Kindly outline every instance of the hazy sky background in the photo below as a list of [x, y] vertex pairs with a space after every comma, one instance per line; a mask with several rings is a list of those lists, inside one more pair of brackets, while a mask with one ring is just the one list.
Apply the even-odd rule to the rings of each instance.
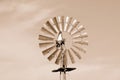
[[59, 74], [53, 73], [52, 74], [51, 70], [60, 67], [50, 62], [42, 55], [38, 45], [39, 41], [38, 40], [38, 35], [40, 31], [40, 28], [45, 21], [54, 16], [62, 15], [67, 16], [71, 16], [75, 18], [81, 22], [81, 24], [85, 25], [87, 31], [89, 36], [88, 38], [89, 42], [89, 46], [87, 48], [87, 53], [83, 55], [82, 56], [82, 60], [77, 62], [76, 64], [70, 65], [69, 66], [73, 67], [77, 67], [77, 70], [72, 72], [67, 75], [71, 80], [120, 80], [120, 1], [118, 0], [64, 0], [0, 0], [0, 80], [59, 80]]

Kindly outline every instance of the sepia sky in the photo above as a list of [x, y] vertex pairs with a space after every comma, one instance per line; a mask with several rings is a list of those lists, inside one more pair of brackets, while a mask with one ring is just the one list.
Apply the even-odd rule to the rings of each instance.
[[79, 53], [82, 54], [82, 58], [79, 62], [79, 59], [76, 64], [72, 64], [68, 65], [71, 67], [75, 67], [78, 69], [68, 74], [67, 75], [68, 79], [71, 80], [120, 80], [120, 1], [118, 0], [0, 0], [0, 80], [59, 80], [59, 73], [52, 73], [51, 70], [56, 69], [60, 66], [53, 64], [54, 63], [48, 61], [45, 56], [42, 55], [40, 49], [38, 45], [39, 41], [38, 40], [38, 36], [40, 32], [40, 28], [45, 21], [52, 17], [62, 15], [67, 16], [71, 16], [75, 18], [79, 21], [84, 25], [89, 36], [88, 38], [89, 44], [87, 48], [87, 54]]

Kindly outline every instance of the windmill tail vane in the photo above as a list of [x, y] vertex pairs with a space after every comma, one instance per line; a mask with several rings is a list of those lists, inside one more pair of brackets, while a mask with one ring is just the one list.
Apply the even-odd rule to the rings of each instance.
[[80, 52], [81, 52], [85, 53], [86, 51], [87, 50], [83, 49], [84, 45], [88, 45], [88, 41], [86, 41], [86, 39], [88, 36], [86, 32], [84, 32], [85, 28], [81, 25], [79, 24], [80, 22], [75, 19], [71, 18], [73, 17], [68, 17], [60, 16], [59, 17], [55, 17], [51, 19], [44, 24], [44, 27], [41, 28], [41, 35], [40, 33], [39, 38], [40, 42], [39, 45], [42, 51], [43, 56], [44, 55], [48, 55], [48, 60], [50, 61], [55, 58], [56, 58], [55, 63], [55, 64], [59, 64], [60, 66], [61, 67], [55, 70], [52, 70], [52, 72], [60, 72], [60, 80], [66, 80], [66, 72], [72, 71], [76, 69], [77, 68], [73, 68], [67, 67], [68, 61], [68, 56], [69, 58], [71, 62], [71, 63], [75, 63], [75, 61], [74, 56], [75, 56], [79, 59], [81, 59], [81, 57], [79, 53]]

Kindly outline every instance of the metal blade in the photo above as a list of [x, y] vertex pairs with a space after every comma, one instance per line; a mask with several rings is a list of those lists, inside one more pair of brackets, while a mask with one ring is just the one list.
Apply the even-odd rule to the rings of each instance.
[[60, 29], [58, 24], [56, 16], [55, 18], [54, 16], [53, 21], [56, 26], [56, 27], [60, 33]]
[[72, 55], [69, 49], [68, 52], [68, 53], [72, 63], [75, 63], [74, 57]]
[[81, 38], [85, 38], [88, 37], [87, 33], [83, 33], [82, 35], [81, 33]]
[[88, 45], [88, 41], [77, 41], [74, 43], [77, 43], [83, 45]]
[[86, 29], [82, 26], [84, 25], [80, 25], [77, 29], [76, 27], [77, 30], [74, 32], [70, 34], [73, 35], [74, 35]]
[[54, 22], [52, 17], [49, 21], [52, 26], [53, 26], [57, 33], [59, 33], [58, 28], [57, 28], [55, 23]]
[[39, 35], [39, 40], [55, 40], [53, 38], [41, 35]]
[[73, 30], [74, 29], [75, 29], [80, 22], [79, 22], [76, 20], [74, 20], [72, 24], [72, 26], [69, 32], [71, 33]]
[[65, 50], [63, 57], [63, 65], [67, 65], [67, 50]]
[[53, 36], [56, 36], [51, 32], [49, 31], [51, 30], [49, 30], [44, 27], [43, 27], [40, 29], [44, 32]]
[[62, 24], [62, 29], [64, 32], [64, 16], [61, 16]]
[[70, 26], [72, 21], [72, 17], [66, 17], [66, 21], [65, 24], [67, 24], [66, 27], [66, 31], [70, 30], [69, 29], [69, 25]]
[[58, 23], [60, 30], [60, 31], [64, 31], [64, 16], [58, 16]]
[[48, 58], [49, 61], [51, 61], [55, 56], [58, 51], [58, 49], [56, 49]]
[[57, 33], [53, 26], [51, 25], [49, 21], [47, 21], [46, 23], [47, 27], [48, 25], [50, 29], [55, 33]]
[[45, 43], [39, 43], [39, 46], [42, 47], [46, 47], [50, 45], [54, 44], [54, 42], [45, 42], [47, 43], [43, 42]]
[[50, 47], [42, 51], [43, 55], [45, 55], [49, 53], [49, 52], [55, 48], [55, 46], [51, 46], [53, 47]]
[[61, 50], [58, 55], [57, 60], [56, 58], [55, 64], [59, 64], [61, 59], [62, 59], [62, 50]]
[[79, 50], [85, 53], [87, 53], [85, 52], [87, 51], [82, 48], [75, 45], [72, 46]]
[[84, 34], [81, 34], [77, 36], [73, 37], [73, 39], [84, 38], [88, 37], [87, 33], [82, 33]]
[[72, 48], [71, 49], [76, 56], [80, 59], [81, 59], [81, 57], [79, 53]]

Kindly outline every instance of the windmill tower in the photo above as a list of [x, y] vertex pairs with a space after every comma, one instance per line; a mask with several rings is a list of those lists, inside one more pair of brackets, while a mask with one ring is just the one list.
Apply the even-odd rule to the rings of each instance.
[[81, 55], [79, 54], [80, 52], [87, 53], [85, 52], [87, 51], [82, 48], [86, 45], [88, 45], [88, 41], [86, 41], [86, 39], [88, 36], [86, 32], [84, 31], [85, 29], [80, 23], [80, 22], [75, 19], [74, 19], [71, 17], [57, 16], [59, 17], [54, 17], [47, 21], [46, 22], [42, 28], [40, 30], [41, 34], [40, 32], [39, 38], [40, 42], [39, 45], [42, 50], [42, 54], [46, 56], [47, 56], [47, 57], [49, 61], [53, 61], [54, 59], [54, 63], [58, 65], [61, 65], [59, 66], [61, 67], [56, 70], [52, 70], [52, 72], [60, 72], [60, 80], [67, 80], [66, 76], [66, 72], [68, 72], [76, 69], [77, 68], [72, 68], [68, 67], [69, 62], [74, 63], [75, 63], [75, 59], [74, 56], [75, 56], [79, 59], [81, 59]]

